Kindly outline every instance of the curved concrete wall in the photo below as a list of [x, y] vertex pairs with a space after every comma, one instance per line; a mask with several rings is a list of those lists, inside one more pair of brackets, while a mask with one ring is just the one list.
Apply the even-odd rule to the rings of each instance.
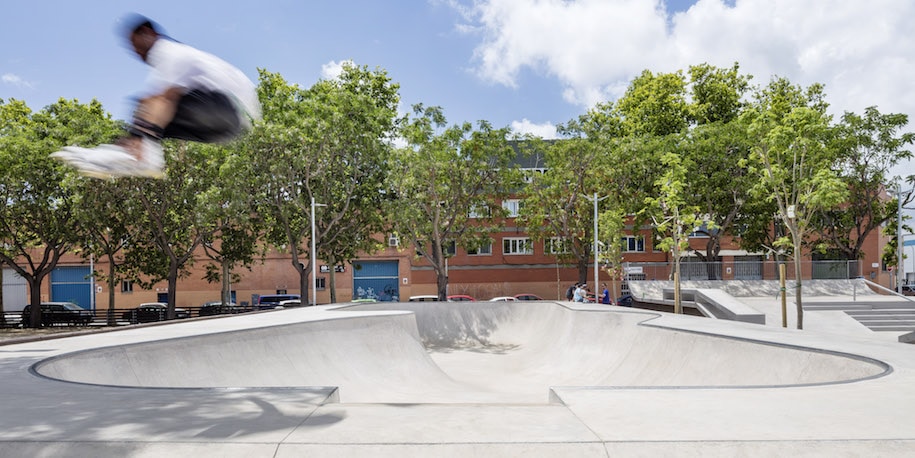
[[650, 325], [652, 314], [621, 311], [576, 311], [552, 302], [529, 303], [432, 303], [372, 304], [349, 307], [344, 310], [364, 312], [333, 319], [318, 319], [285, 325], [164, 340], [67, 354], [38, 363], [35, 372], [53, 378], [91, 384], [152, 387], [273, 387], [338, 386], [343, 402], [546, 402], [550, 386], [751, 386], [835, 383], [880, 375], [886, 368], [871, 361], [840, 355], [661, 328]]

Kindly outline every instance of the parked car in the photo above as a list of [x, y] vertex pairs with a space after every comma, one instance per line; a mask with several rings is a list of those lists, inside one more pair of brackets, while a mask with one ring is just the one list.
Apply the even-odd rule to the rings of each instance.
[[[40, 304], [41, 310], [41, 320], [42, 326], [51, 326], [55, 324], [65, 324], [70, 326], [77, 325], [88, 325], [94, 317], [94, 313], [79, 306], [71, 302], [43, 302]], [[21, 315], [21, 323], [23, 327], [31, 327], [31, 305], [26, 305], [23, 309]]]
[[507, 302], [511, 301], [512, 302], [517, 300], [515, 297], [511, 296], [503, 296], [499, 297], [495, 297], [489, 300], [491, 302], [498, 302], [502, 301]]
[[[167, 303], [142, 303], [136, 308], [124, 312], [122, 316], [123, 320], [127, 321], [133, 324], [150, 322], [163, 321], [167, 319]], [[175, 308], [175, 315], [176, 319], [182, 319], [189, 318], [190, 314], [186, 309], [180, 308]]]
[[518, 294], [514, 296], [515, 299], [521, 301], [536, 301], [543, 300], [542, 298], [536, 295], [532, 294]]
[[409, 302], [431, 302], [438, 301], [438, 295], [419, 295], [415, 296], [409, 296]]
[[277, 304], [279, 308], [280, 307], [285, 308], [296, 307], [300, 307], [303, 305], [300, 299], [288, 299], [290, 300], [285, 300], [281, 301]]
[[296, 294], [269, 294], [260, 296], [256, 305], [257, 309], [262, 310], [273, 309], [279, 306], [282, 301], [300, 300], [300, 295]]
[[476, 301], [476, 299], [468, 295], [448, 295], [447, 298], [449, 302], [475, 301]]
[[245, 309], [232, 302], [223, 305], [222, 301], [211, 301], [203, 304], [200, 308], [198, 314], [200, 316], [208, 316], [224, 314], [235, 314], [244, 312]]

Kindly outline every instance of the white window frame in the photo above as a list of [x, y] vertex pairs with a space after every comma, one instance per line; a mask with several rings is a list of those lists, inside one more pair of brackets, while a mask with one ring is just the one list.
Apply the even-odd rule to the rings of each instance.
[[[627, 253], [645, 253], [645, 237], [640, 235], [626, 235], [621, 237], [620, 243], [621, 243], [622, 252]], [[634, 245], [635, 249], [631, 249], [629, 248]]]
[[569, 244], [569, 239], [564, 237], [552, 237], [547, 239], [545, 245], [545, 250], [546, 254], [556, 255], [561, 254], [566, 254], [570, 253]]
[[507, 213], [506, 217], [512, 218], [520, 216], [521, 200], [519, 199], [507, 199], [502, 202], [501, 206]]
[[502, 239], [503, 255], [533, 255], [533, 245], [530, 238], [526, 237], [508, 237]]
[[466, 253], [470, 256], [492, 256], [492, 243], [490, 242], [489, 244], [479, 247], [475, 249], [468, 249]]
[[468, 217], [471, 219], [489, 218], [491, 215], [490, 207], [486, 205], [477, 206], [475, 205], [470, 208]]

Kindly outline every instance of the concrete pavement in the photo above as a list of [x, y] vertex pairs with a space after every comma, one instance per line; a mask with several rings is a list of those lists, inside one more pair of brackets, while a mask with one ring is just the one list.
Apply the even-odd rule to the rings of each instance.
[[534, 303], [415, 303], [303, 308], [201, 320], [5, 346], [0, 346], [0, 455], [5, 456], [504, 456], [765, 456], [790, 454], [804, 456], [907, 456], [915, 449], [915, 347], [866, 334], [804, 331], [595, 305], [542, 302]]

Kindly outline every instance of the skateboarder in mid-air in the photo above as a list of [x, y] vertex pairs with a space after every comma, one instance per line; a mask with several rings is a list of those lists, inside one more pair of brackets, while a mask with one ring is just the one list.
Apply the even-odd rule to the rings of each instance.
[[129, 46], [151, 69], [149, 94], [139, 100], [127, 133], [113, 145], [101, 145], [93, 149], [70, 146], [51, 155], [69, 163], [86, 175], [101, 178], [127, 176], [163, 177], [164, 160], [161, 139], [169, 138], [211, 143], [231, 140], [250, 127], [252, 120], [260, 118], [260, 108], [254, 84], [238, 69], [217, 57], [171, 39], [164, 35], [158, 25], [143, 16], [133, 16], [124, 21]]

